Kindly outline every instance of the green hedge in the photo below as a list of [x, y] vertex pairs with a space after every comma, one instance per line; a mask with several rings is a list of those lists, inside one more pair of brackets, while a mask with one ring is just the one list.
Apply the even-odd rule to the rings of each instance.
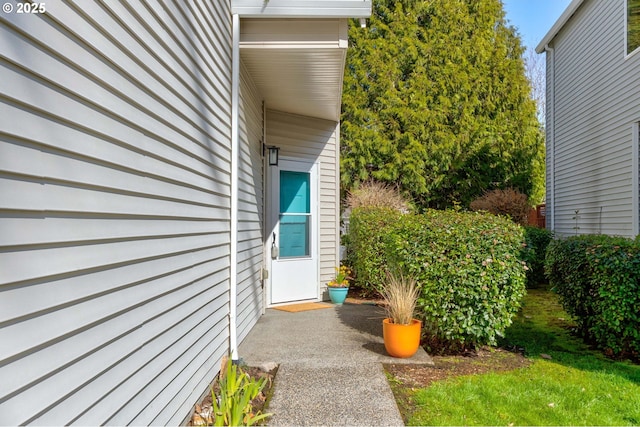
[[528, 268], [527, 273], [527, 288], [533, 288], [547, 281], [544, 271], [544, 265], [547, 247], [553, 239], [553, 232], [546, 229], [530, 226], [524, 227], [526, 245], [523, 249], [521, 257], [527, 264]]
[[549, 245], [545, 267], [551, 285], [560, 296], [564, 309], [575, 318], [580, 332], [608, 354], [617, 355], [640, 355], [640, 246], [637, 241], [619, 237], [584, 235], [554, 241]]
[[420, 317], [425, 321], [425, 333], [450, 343], [473, 344], [495, 344], [497, 336], [501, 336], [518, 310], [525, 291], [525, 268], [519, 257], [524, 241], [522, 228], [507, 219], [484, 213], [470, 213], [429, 210], [422, 214], [402, 214], [387, 210], [373, 209], [357, 209], [351, 213], [349, 242], [352, 265], [358, 286], [378, 288], [383, 282], [385, 268], [397, 268], [415, 278], [422, 290], [418, 304]]
[[344, 239], [346, 249], [347, 263], [353, 270], [355, 286], [372, 294], [379, 292], [380, 286], [386, 279], [386, 267], [384, 236], [386, 235], [386, 229], [399, 221], [403, 214], [390, 208], [379, 208], [366, 207], [354, 209], [350, 216], [348, 233]]

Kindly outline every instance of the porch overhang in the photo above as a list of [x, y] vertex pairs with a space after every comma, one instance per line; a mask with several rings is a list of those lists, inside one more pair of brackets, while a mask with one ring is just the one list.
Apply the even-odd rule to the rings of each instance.
[[290, 113], [338, 121], [340, 116], [342, 88], [347, 46], [348, 30], [347, 20], [343, 18], [307, 19], [278, 18], [274, 19], [264, 19], [248, 18], [241, 20], [240, 52], [242, 61], [260, 92], [268, 108]]

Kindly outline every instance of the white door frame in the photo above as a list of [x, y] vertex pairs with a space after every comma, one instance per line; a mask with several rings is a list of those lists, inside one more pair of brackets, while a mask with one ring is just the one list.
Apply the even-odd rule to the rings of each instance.
[[[267, 202], [266, 217], [267, 223], [265, 245], [264, 250], [267, 268], [269, 272], [265, 291], [268, 307], [276, 305], [287, 304], [294, 301], [315, 300], [320, 300], [319, 271], [319, 182], [319, 163], [304, 159], [281, 156], [278, 166], [267, 166], [268, 172], [267, 192], [265, 198]], [[271, 255], [273, 240], [273, 233], [276, 232], [276, 237], [279, 232], [277, 228], [279, 220], [279, 188], [275, 187], [275, 174], [279, 174], [280, 170], [303, 171], [310, 171], [310, 184], [311, 196], [310, 200], [311, 226], [311, 236], [310, 249], [313, 266], [309, 273], [314, 283], [314, 292], [307, 297], [284, 302], [273, 302], [274, 279], [278, 279], [274, 273], [274, 261]]]

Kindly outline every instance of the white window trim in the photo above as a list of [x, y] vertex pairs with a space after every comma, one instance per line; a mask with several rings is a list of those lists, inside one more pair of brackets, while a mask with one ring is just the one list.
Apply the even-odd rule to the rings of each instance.
[[628, 15], [627, 17], [628, 11], [628, 0], [624, 0], [624, 46], [625, 60], [630, 58], [636, 55], [640, 54], [640, 45], [631, 52], [627, 54], [628, 46]]

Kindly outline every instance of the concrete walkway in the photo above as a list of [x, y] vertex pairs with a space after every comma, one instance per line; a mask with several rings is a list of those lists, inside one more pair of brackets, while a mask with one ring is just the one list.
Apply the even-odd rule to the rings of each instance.
[[402, 426], [403, 422], [382, 368], [382, 363], [402, 363], [433, 364], [431, 359], [421, 347], [418, 353], [409, 359], [395, 359], [386, 355], [382, 338], [382, 319], [385, 313], [378, 307], [367, 305], [345, 304], [324, 309], [295, 313], [269, 309], [239, 347], [239, 355], [249, 366], [259, 366], [264, 363], [274, 362], [280, 365], [275, 379], [274, 392], [267, 411], [274, 413], [268, 425], [361, 426]]

